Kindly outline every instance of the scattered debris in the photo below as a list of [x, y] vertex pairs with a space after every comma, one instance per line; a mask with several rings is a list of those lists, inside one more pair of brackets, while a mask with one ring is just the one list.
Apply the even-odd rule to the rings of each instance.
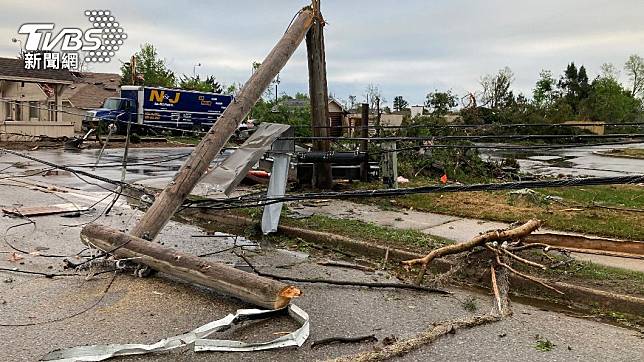
[[338, 343], [347, 343], [370, 342], [378, 342], [378, 340], [374, 334], [362, 336], [352, 337], [330, 337], [315, 341], [311, 345], [311, 349], [331, 344]]
[[81, 212], [85, 212], [89, 210], [87, 207], [80, 207], [72, 203], [68, 203], [64, 204], [58, 204], [46, 206], [26, 207], [22, 207], [10, 209], [3, 208], [2, 210], [5, 214], [9, 214], [21, 217], [26, 217], [43, 216], [61, 214], [68, 216], [80, 214]]
[[8, 261], [13, 262], [17, 262], [23, 259], [24, 259], [24, 257], [20, 255], [15, 252], [13, 252], [10, 254], [10, 258], [9, 256]]
[[410, 182], [409, 179], [406, 178], [402, 176], [398, 176], [396, 180], [397, 183], [402, 184], [408, 183]]
[[346, 268], [355, 269], [367, 272], [373, 272], [376, 270], [373, 268], [357, 264], [339, 261], [336, 261], [328, 260], [326, 261], [321, 261], [316, 263], [319, 265], [337, 267], [342, 268]]

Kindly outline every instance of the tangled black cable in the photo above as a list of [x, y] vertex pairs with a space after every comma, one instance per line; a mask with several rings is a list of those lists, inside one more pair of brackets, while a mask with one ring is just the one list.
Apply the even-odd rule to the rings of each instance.
[[549, 180], [523, 181], [498, 183], [486, 183], [459, 185], [434, 185], [411, 188], [395, 189], [359, 190], [336, 192], [317, 192], [294, 194], [288, 194], [281, 197], [251, 197], [243, 196], [222, 200], [199, 200], [191, 201], [189, 207], [220, 210], [266, 206], [275, 203], [319, 199], [346, 199], [366, 197], [389, 197], [415, 194], [457, 192], [491, 191], [514, 190], [528, 188], [549, 188], [583, 186], [644, 183], [644, 175], [631, 175], [627, 176], [572, 178]]

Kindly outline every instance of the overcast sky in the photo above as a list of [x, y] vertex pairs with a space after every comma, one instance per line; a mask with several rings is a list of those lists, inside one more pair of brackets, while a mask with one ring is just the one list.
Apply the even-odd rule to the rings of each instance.
[[[644, 0], [550, 0], [528, 1], [506, 0], [352, 0], [322, 0], [323, 13], [328, 23], [325, 29], [329, 91], [341, 100], [355, 94], [360, 101], [369, 82], [380, 87], [389, 105], [395, 95], [402, 95], [413, 104], [423, 103], [427, 91], [451, 89], [460, 95], [477, 89], [480, 76], [508, 65], [516, 75], [514, 89], [529, 95], [541, 69], [550, 69], [558, 76], [570, 60], [586, 66], [592, 79], [603, 62], [611, 62], [621, 69], [627, 57], [634, 53], [644, 56]], [[91, 1], [3, 0], [0, 15], [0, 56], [16, 56], [19, 47], [10, 38], [26, 39], [16, 33], [20, 25], [27, 22], [54, 22], [57, 27], [88, 27], [83, 11], [89, 9], [106, 9], [111, 11], [129, 36], [115, 58], [126, 60], [145, 42], [152, 42], [176, 74], [192, 74], [194, 64], [201, 63], [196, 71], [203, 76], [213, 74], [223, 83], [244, 82], [250, 74], [252, 61], [261, 61], [280, 37], [296, 11], [309, 2], [300, 0], [168, 1], [161, 0]], [[280, 90], [290, 94], [308, 89], [305, 50], [303, 44], [282, 72]], [[110, 63], [91, 66], [90, 71], [118, 72], [120, 62], [115, 59]]]

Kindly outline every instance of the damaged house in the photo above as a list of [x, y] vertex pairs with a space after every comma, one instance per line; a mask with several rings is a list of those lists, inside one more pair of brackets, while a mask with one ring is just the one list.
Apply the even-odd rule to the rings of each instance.
[[53, 70], [25, 69], [23, 59], [11, 58], [0, 58], [0, 140], [28, 140], [34, 136], [61, 137], [72, 137], [76, 132], [80, 132], [83, 115], [86, 110], [99, 107], [107, 97], [117, 96], [120, 76], [116, 74], [101, 73], [73, 72], [66, 70]]

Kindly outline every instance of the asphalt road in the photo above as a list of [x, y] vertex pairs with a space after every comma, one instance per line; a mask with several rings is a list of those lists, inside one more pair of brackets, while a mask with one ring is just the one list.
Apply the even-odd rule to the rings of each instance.
[[[53, 349], [90, 344], [121, 343], [149, 343], [182, 333], [248, 305], [240, 301], [209, 290], [189, 285], [164, 275], [143, 279], [118, 274], [112, 286], [97, 306], [75, 317], [65, 318], [94, 304], [109, 282], [110, 274], [87, 278], [83, 276], [51, 279], [0, 271], [0, 324], [39, 323], [61, 318], [57, 322], [21, 327], [0, 326], [1, 361], [34, 361]], [[375, 334], [379, 340], [392, 335], [399, 339], [409, 338], [438, 322], [471, 316], [461, 305], [465, 298], [474, 298], [478, 313], [485, 313], [491, 309], [490, 297], [452, 288], [453, 296], [444, 296], [422, 292], [301, 284], [304, 295], [294, 302], [311, 315], [311, 336], [303, 347], [252, 353], [194, 353], [189, 347], [158, 355], [127, 358], [121, 360], [201, 361], [280, 360], [287, 361], [320, 360], [373, 349], [382, 343], [342, 344], [310, 349], [311, 342], [327, 337]], [[639, 332], [547, 310], [514, 303], [514, 315], [501, 322], [449, 335], [402, 358], [415, 361], [436, 360], [470, 361], [475, 360], [499, 361], [516, 360], [641, 361], [644, 356], [643, 335]], [[24, 253], [19, 261], [11, 261], [12, 250], [6, 242], [26, 251], [70, 256], [84, 248], [79, 239], [80, 225], [94, 221], [128, 231], [142, 214], [120, 202], [109, 216], [94, 220], [107, 203], [97, 204], [97, 211], [74, 218], [55, 216], [33, 217], [35, 223], [9, 228], [24, 223], [24, 219], [0, 216], [0, 267], [49, 272], [70, 272], [62, 270], [62, 258]], [[62, 192], [44, 192], [32, 185], [75, 184], [71, 175], [25, 177], [16, 180], [0, 179], [0, 207], [39, 206], [68, 202], [87, 207], [106, 195], [89, 187], [81, 189], [64, 188]], [[276, 273], [297, 276], [369, 281], [393, 281], [392, 275], [320, 266], [314, 262], [325, 256], [288, 251], [271, 245], [261, 245], [261, 249], [248, 253], [258, 267]], [[230, 239], [193, 237], [207, 233], [198, 227], [171, 222], [165, 228], [158, 239], [166, 245], [191, 253], [204, 253], [223, 249], [230, 245]], [[281, 317], [264, 321], [245, 324], [214, 336], [222, 339], [267, 340], [296, 327], [290, 319]], [[237, 265], [242, 262], [232, 253], [219, 253], [210, 259]], [[535, 349], [538, 338], [550, 340], [555, 346], [548, 353]], [[16, 173], [21, 170], [10, 169], [4, 172]]]
[[507, 157], [515, 157], [519, 163], [522, 172], [540, 175], [554, 176], [562, 174], [568, 176], [595, 176], [600, 177], [619, 176], [644, 173], [644, 160], [618, 157], [612, 157], [598, 154], [598, 152], [614, 149], [633, 148], [644, 148], [644, 143], [637, 144], [593, 146], [546, 150], [548, 149], [515, 151], [488, 149], [481, 150], [481, 154], [495, 159]]

